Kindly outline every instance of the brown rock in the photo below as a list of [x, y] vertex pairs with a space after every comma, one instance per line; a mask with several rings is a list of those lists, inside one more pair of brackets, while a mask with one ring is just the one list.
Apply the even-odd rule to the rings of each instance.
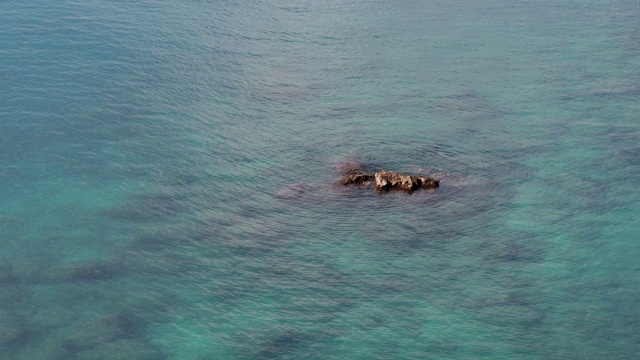
[[419, 185], [419, 187], [424, 188], [435, 188], [439, 187], [439, 180], [426, 176], [412, 176]]
[[344, 177], [341, 181], [344, 185], [352, 185], [352, 184], [368, 186], [374, 178], [374, 174], [349, 174]]
[[344, 175], [360, 172], [367, 172], [363, 167], [361, 164], [354, 162], [344, 162], [346, 163], [341, 163], [334, 166], [337, 171]]
[[374, 173], [367, 171], [358, 164], [354, 163], [347, 163], [340, 166], [340, 169], [344, 176], [341, 180], [342, 185], [357, 185], [368, 186], [375, 182], [376, 190], [389, 190], [393, 189], [409, 191], [413, 191], [422, 188], [435, 188], [439, 187], [439, 180], [426, 176], [413, 176], [397, 172], [381, 170], [381, 171]]
[[413, 176], [397, 172], [381, 170], [375, 174], [376, 188], [378, 190], [386, 190], [395, 189], [409, 191], [413, 191], [422, 188], [435, 188], [439, 186], [439, 181], [427, 176]]
[[370, 185], [374, 178], [374, 174], [369, 172], [362, 168], [359, 164], [352, 163], [342, 164], [341, 169], [344, 175], [343, 179], [341, 180], [342, 184], [347, 185], [362, 185], [366, 186]]

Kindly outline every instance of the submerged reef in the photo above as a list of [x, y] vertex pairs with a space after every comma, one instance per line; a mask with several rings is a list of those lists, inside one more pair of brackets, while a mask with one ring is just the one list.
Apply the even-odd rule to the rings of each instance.
[[435, 188], [439, 187], [439, 180], [426, 176], [420, 175], [416, 176], [392, 171], [387, 171], [383, 169], [375, 173], [367, 171], [357, 164], [348, 164], [342, 167], [344, 177], [340, 181], [344, 186], [354, 185], [369, 186], [374, 184], [376, 190], [380, 191], [397, 190], [401, 190], [411, 192], [423, 188]]

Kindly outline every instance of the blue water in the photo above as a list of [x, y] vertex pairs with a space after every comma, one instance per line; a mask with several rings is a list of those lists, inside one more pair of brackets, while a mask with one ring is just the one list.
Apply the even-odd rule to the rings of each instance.
[[[640, 104], [640, 8], [636, 1], [487, 1], [467, 3], [444, 1], [304, 1], [26, 1], [3, 0], [0, 7], [0, 359], [635, 359], [640, 353]], [[428, 174], [442, 180], [438, 190], [382, 193], [338, 185], [340, 165], [353, 161], [374, 168]]]

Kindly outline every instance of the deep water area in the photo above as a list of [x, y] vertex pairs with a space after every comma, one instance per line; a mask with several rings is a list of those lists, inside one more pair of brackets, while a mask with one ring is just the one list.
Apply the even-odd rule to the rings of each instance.
[[[640, 7], [633, 1], [361, 1], [80, 1], [0, 1], [0, 331], [0, 359], [19, 360], [160, 359], [635, 359], [640, 353], [640, 71]], [[439, 178], [441, 187], [410, 193], [340, 185], [340, 168], [348, 163]]]

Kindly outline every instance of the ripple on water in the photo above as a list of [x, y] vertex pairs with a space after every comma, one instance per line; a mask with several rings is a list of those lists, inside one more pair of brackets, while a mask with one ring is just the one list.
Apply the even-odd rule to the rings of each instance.
[[314, 337], [309, 334], [294, 331], [290, 329], [282, 329], [277, 331], [269, 338], [258, 345], [258, 350], [253, 357], [256, 359], [268, 359], [279, 358], [283, 356], [290, 356], [295, 355], [298, 353], [304, 353], [304, 348], [313, 343]]
[[148, 195], [140, 195], [115, 206], [104, 211], [105, 215], [115, 220], [133, 222], [162, 221], [177, 215], [185, 209], [182, 201], [178, 196], [163, 194], [150, 194]]
[[110, 261], [99, 260], [91, 262], [81, 262], [58, 264], [52, 266], [42, 271], [42, 281], [47, 282], [93, 282], [111, 280], [126, 274], [126, 270], [123, 266], [122, 262], [116, 260]]
[[[16, 359], [403, 358], [632, 358], [638, 353], [636, 227], [639, 147], [637, 97], [638, 9], [630, 2], [574, 2], [543, 7], [531, 2], [516, 2], [507, 7], [468, 2], [350, 2], [281, 4], [272, 2], [145, 1], [4, 2], [0, 18], [0, 64], [4, 85], [0, 97], [0, 254], [0, 358]], [[438, 190], [385, 193], [336, 183], [352, 161], [372, 170], [386, 169], [433, 176], [441, 180]], [[504, 19], [519, 25], [505, 33]]]
[[14, 349], [21, 348], [27, 344], [30, 339], [31, 333], [28, 328], [28, 324], [23, 317], [5, 310], [0, 310], [0, 353], [5, 348], [9, 348]]

